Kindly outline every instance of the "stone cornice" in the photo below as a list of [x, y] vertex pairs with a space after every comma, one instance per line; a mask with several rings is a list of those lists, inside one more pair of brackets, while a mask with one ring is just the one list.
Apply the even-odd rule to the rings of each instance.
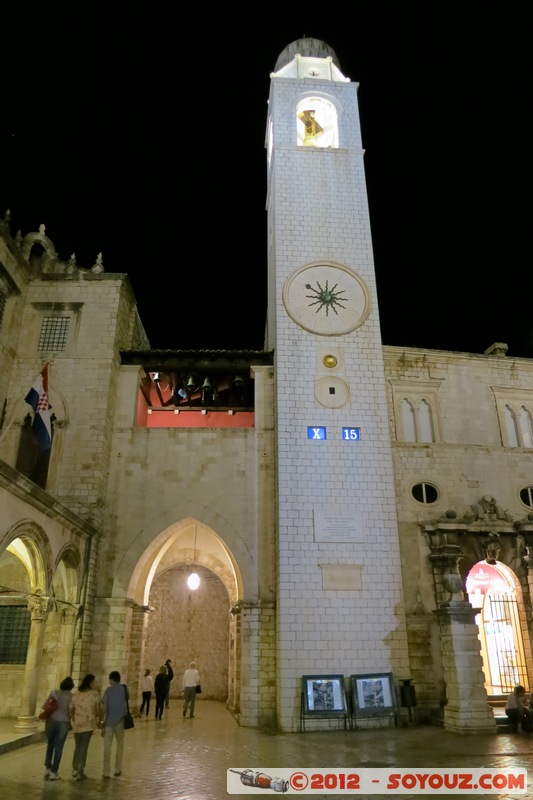
[[0, 489], [4, 488], [11, 494], [39, 511], [49, 518], [55, 520], [68, 528], [95, 538], [102, 538], [102, 533], [92, 525], [79, 517], [64, 506], [57, 500], [19, 472], [11, 467], [5, 462], [0, 459]]

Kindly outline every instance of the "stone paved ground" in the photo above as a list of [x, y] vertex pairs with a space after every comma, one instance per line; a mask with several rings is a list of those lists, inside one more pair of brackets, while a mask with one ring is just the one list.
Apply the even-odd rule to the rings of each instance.
[[[499, 770], [526, 768], [532, 772], [528, 794], [390, 794], [380, 796], [410, 798], [431, 797], [491, 798], [497, 800], [519, 797], [533, 797], [533, 737], [522, 733], [487, 736], [457, 736], [437, 727], [383, 728], [371, 730], [312, 732], [297, 734], [272, 735], [240, 727], [222, 704], [201, 700], [197, 705], [195, 719], [182, 719], [178, 701], [173, 704], [162, 721], [137, 721], [134, 729], [126, 732], [125, 756], [122, 777], [102, 780], [102, 740], [98, 734], [92, 737], [87, 767], [88, 780], [76, 782], [71, 777], [73, 738], [69, 733], [60, 769], [60, 780], [51, 783], [43, 779], [44, 743], [32, 744], [0, 754], [0, 800], [154, 800], [218, 800], [273, 796], [295, 797], [292, 793], [284, 794], [258, 789], [256, 794], [227, 794], [227, 768], [242, 768], [263, 771], [273, 777], [276, 768], [407, 768], [419, 770], [432, 767], [466, 771], [480, 767]], [[305, 794], [306, 799], [323, 800], [349, 796], [337, 794]], [[351, 794], [371, 800], [379, 794]]]

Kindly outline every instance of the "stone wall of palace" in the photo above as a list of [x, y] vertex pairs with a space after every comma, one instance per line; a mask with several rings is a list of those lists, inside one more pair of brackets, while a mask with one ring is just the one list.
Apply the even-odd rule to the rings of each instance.
[[[506, 446], [502, 405], [508, 401], [519, 409], [523, 406], [533, 409], [533, 362], [500, 355], [479, 355], [408, 348], [384, 347], [391, 437], [393, 444], [396, 501], [399, 522], [401, 561], [409, 637], [411, 676], [415, 676], [419, 703], [429, 709], [443, 691], [440, 632], [433, 612], [438, 605], [430, 557], [430, 544], [423, 531], [424, 523], [444, 517], [450, 509], [461, 519], [486, 494], [495, 499], [502, 512], [509, 515], [511, 521], [499, 520], [500, 529], [513, 531], [512, 520], [523, 520], [531, 510], [520, 498], [520, 490], [533, 483], [530, 448]], [[401, 402], [406, 398], [416, 407], [420, 401], [429, 403], [434, 421], [435, 434], [433, 442], [407, 442], [402, 429]], [[424, 505], [412, 496], [412, 487], [425, 481], [437, 488], [438, 496], [434, 503]]]

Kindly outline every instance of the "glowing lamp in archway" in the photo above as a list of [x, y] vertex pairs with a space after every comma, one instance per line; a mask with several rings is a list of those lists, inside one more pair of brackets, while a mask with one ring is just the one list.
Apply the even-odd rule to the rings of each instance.
[[187, 583], [188, 587], [192, 590], [196, 590], [199, 587], [200, 583], [200, 579], [199, 575], [195, 572], [193, 572], [188, 576]]

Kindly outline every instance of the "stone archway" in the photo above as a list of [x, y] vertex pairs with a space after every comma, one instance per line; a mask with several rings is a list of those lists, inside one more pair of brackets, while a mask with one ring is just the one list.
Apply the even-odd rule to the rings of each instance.
[[[533, 545], [533, 526], [530, 520], [514, 520], [490, 495], [484, 495], [459, 516], [454, 509], [449, 509], [444, 516], [422, 525], [430, 549], [429, 560], [432, 568], [437, 608], [435, 614], [439, 624], [442, 653], [442, 668], [448, 699], [444, 714], [445, 727], [450, 730], [473, 733], [491, 727], [493, 721], [487, 717], [488, 700], [476, 619], [477, 612], [469, 601], [466, 586], [467, 577], [473, 566], [481, 561], [491, 565], [501, 562], [515, 575], [515, 587], [521, 590], [522, 603], [518, 610], [524, 641], [524, 674], [528, 677], [527, 684], [531, 683], [533, 665], [531, 647], [532, 618], [531, 611], [531, 558], [529, 554]], [[468, 698], [471, 720], [460, 711], [464, 701]]]
[[519, 684], [524, 685], [529, 689], [525, 654], [526, 650], [524, 639], [523, 610], [524, 605], [521, 588], [513, 572], [501, 562], [495, 561], [491, 564], [485, 560], [476, 564], [469, 572], [466, 581], [469, 600], [476, 611], [476, 622], [478, 626], [485, 679], [485, 687], [489, 696], [507, 695]]
[[[202, 696], [227, 702], [229, 709], [238, 711], [240, 677], [239, 602], [242, 592], [242, 579], [232, 554], [217, 533], [199, 520], [189, 517], [169, 526], [145, 550], [134, 569], [127, 595], [138, 603], [133, 608], [129, 642], [130, 661], [128, 668], [130, 686], [134, 689], [147, 667], [155, 675], [167, 658], [171, 659], [176, 674], [170, 698], [179, 696], [181, 689], [180, 679], [190, 660], [196, 660], [202, 679]], [[200, 587], [194, 591], [187, 586], [187, 578], [192, 569], [200, 575]]]

